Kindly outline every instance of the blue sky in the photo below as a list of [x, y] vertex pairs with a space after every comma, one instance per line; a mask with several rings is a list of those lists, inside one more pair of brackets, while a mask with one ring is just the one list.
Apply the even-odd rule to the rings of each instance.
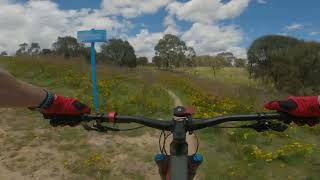
[[[320, 35], [316, 36], [309, 35], [312, 32], [320, 32], [320, 16], [319, 12], [320, 2], [319, 0], [309, 0], [305, 1], [297, 0], [265, 0], [265, 4], [252, 1], [248, 8], [238, 17], [220, 23], [222, 23], [239, 25], [248, 38], [243, 42], [243, 46], [249, 46], [254, 39], [265, 34], [275, 34], [284, 33], [288, 35], [309, 40], [320, 40]], [[144, 24], [152, 32], [164, 31], [165, 28], [162, 23], [163, 19], [166, 15], [165, 8], [161, 8], [157, 13], [138, 17], [133, 19], [134, 24]], [[101, 0], [56, 0], [60, 8], [65, 9], [93, 8], [96, 9], [100, 8]], [[288, 30], [284, 27], [297, 23], [304, 26], [300, 29]], [[184, 31], [192, 25], [185, 21], [179, 21], [178, 23]], [[129, 33], [133, 35], [138, 32], [141, 27], [138, 26]], [[228, 3], [228, 0], [223, 1]]]
[[[5, 27], [20, 26], [14, 21], [18, 21], [26, 14], [31, 22], [22, 28], [29, 30], [21, 35], [21, 40], [16, 40], [16, 44], [7, 45], [4, 38], [0, 40], [0, 48], [11, 48], [21, 41], [38, 41], [46, 48], [58, 35], [74, 35], [77, 30], [88, 28], [106, 28], [111, 36], [125, 38], [134, 46], [138, 55], [152, 57], [154, 44], [166, 33], [176, 34], [186, 41], [188, 45], [193, 46], [198, 54], [214, 54], [223, 51], [230, 51], [239, 56], [245, 56], [246, 50], [257, 37], [268, 34], [277, 34], [288, 35], [307, 40], [320, 41], [320, 16], [317, 11], [320, 6], [320, 0], [310, 0], [306, 1], [296, 0], [182, 0], [135, 0], [124, 2], [113, 0], [62, 0], [48, 1], [0, 0], [0, 16], [3, 11], [3, 20], [0, 19], [0, 23], [9, 24]], [[34, 26], [38, 26], [39, 36], [34, 35]], [[11, 15], [12, 8], [16, 8], [18, 15]], [[4, 34], [12, 33], [12, 29], [7, 28]], [[14, 20], [9, 22], [4, 22], [10, 18]], [[6, 10], [11, 13], [5, 14]], [[22, 17], [17, 17], [20, 13]]]
[[[262, 35], [269, 34], [275, 34], [284, 33], [288, 35], [309, 40], [320, 40], [320, 35], [316, 36], [311, 36], [310, 33], [320, 31], [320, 23], [319, 19], [320, 17], [319, 13], [320, 1], [316, 0], [309, 0], [305, 1], [295, 0], [270, 0], [265, 4], [251, 3], [248, 9], [241, 15], [234, 20], [233, 23], [237, 24], [241, 27], [243, 31], [248, 37], [248, 41], [243, 44], [248, 45], [254, 39]], [[293, 24], [300, 24], [303, 26], [301, 28], [289, 30], [284, 27], [289, 26]]]

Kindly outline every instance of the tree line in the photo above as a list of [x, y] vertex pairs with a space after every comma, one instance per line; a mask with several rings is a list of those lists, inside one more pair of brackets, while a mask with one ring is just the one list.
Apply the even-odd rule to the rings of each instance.
[[[77, 39], [71, 36], [66, 36], [64, 37], [58, 37], [56, 41], [52, 45], [52, 49], [42, 49], [38, 43], [33, 43], [29, 44], [25, 43], [20, 44], [18, 49], [15, 54], [18, 56], [61, 56], [65, 58], [80, 57], [85, 57], [86, 61], [90, 62], [91, 52], [91, 47], [86, 47], [83, 43], [79, 43]], [[136, 57], [134, 49], [129, 43], [130, 42], [120, 39], [110, 39], [109, 41], [101, 45], [101, 52], [96, 52], [96, 57], [97, 63], [115, 64], [121, 66], [134, 67], [138, 64], [145, 65], [149, 60], [145, 57]]]
[[[161, 39], [160, 39], [154, 48], [156, 54], [152, 59], [152, 64], [159, 69], [169, 70], [181, 67], [191, 67], [202, 66], [211, 67], [214, 73], [218, 70], [224, 67], [245, 67], [249, 72], [251, 78], [258, 79], [266, 83], [272, 83], [276, 89], [295, 94], [310, 94], [313, 92], [320, 92], [320, 43], [316, 42], [309, 42], [286, 36], [272, 35], [264, 36], [257, 39], [252, 43], [247, 52], [247, 60], [233, 57], [232, 53], [222, 53], [215, 56], [203, 55], [198, 57], [193, 47], [186, 46], [186, 43], [176, 36], [171, 34], [167, 34]], [[76, 38], [69, 36], [59, 37], [52, 45], [52, 49], [42, 49], [38, 43], [33, 43], [29, 44], [25, 43], [20, 44], [16, 54], [18, 56], [28, 55], [29, 56], [62, 56], [66, 58], [83, 56], [90, 62], [90, 48], [84, 46], [84, 44], [78, 42]], [[134, 48], [128, 41], [120, 39], [111, 39], [101, 45], [101, 52], [97, 53], [97, 63], [115, 64], [119, 66], [134, 67], [138, 65], [147, 65], [149, 62], [147, 57], [137, 57]], [[4, 50], [0, 55], [8, 55]]]
[[[127, 40], [113, 38], [104, 43], [100, 47], [101, 51], [96, 53], [96, 57], [97, 63], [114, 64], [119, 66], [134, 67], [138, 65], [146, 65], [152, 63], [154, 65], [159, 69], [169, 70], [181, 67], [210, 66], [215, 70], [227, 66], [232, 66], [243, 67], [245, 63], [243, 59], [238, 59], [234, 62], [230, 62], [227, 58], [216, 56], [197, 56], [193, 47], [188, 47], [185, 42], [175, 35], [170, 34], [166, 34], [157, 44], [154, 48], [155, 52], [155, 55], [150, 63], [149, 62], [147, 57], [137, 57], [133, 47]], [[79, 43], [76, 38], [69, 36], [59, 37], [52, 45], [52, 49], [41, 49], [39, 43], [33, 43], [29, 44], [25, 43], [20, 44], [16, 54], [18, 56], [62, 56], [65, 58], [78, 57], [83, 56], [89, 63], [90, 59], [90, 47], [85, 47], [84, 43]]]
[[268, 36], [264, 36], [255, 40], [251, 45], [247, 53], [248, 57], [248, 64], [247, 68], [251, 76], [252, 77], [266, 83], [272, 83], [276, 89], [288, 92], [292, 94], [301, 95], [316, 93], [320, 93], [320, 43], [316, 42], [309, 42], [291, 37], [275, 35], [270, 35]]

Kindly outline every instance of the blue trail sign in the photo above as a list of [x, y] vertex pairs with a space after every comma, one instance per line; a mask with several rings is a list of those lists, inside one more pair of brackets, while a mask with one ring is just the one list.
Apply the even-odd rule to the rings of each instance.
[[93, 91], [94, 103], [96, 112], [100, 111], [99, 110], [99, 107], [97, 90], [96, 73], [95, 54], [95, 42], [105, 42], [106, 40], [106, 30], [99, 30], [91, 29], [93, 30], [83, 31], [78, 31], [77, 36], [78, 40], [85, 43], [91, 43], [91, 56], [92, 74]]
[[106, 40], [106, 30], [97, 30], [91, 29], [93, 30], [83, 31], [78, 31], [77, 36], [80, 41], [85, 43], [100, 42], [105, 42]]

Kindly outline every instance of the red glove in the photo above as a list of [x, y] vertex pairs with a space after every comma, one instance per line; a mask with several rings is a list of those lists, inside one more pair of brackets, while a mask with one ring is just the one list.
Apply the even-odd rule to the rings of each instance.
[[[298, 97], [291, 96], [286, 99], [287, 100], [281, 101], [273, 101], [268, 103], [264, 105], [264, 107], [270, 110], [275, 110], [288, 113], [291, 115], [298, 117], [312, 118], [313, 117], [320, 117], [320, 109], [319, 105], [318, 96], [314, 96]], [[318, 120], [316, 121], [310, 120], [310, 122], [304, 122], [311, 126], [318, 122]], [[297, 124], [302, 125], [303, 123], [296, 122]]]
[[91, 110], [88, 106], [83, 104], [76, 99], [70, 98], [65, 97], [61, 96], [54, 95], [53, 102], [46, 107], [41, 110], [41, 112], [45, 115], [73, 115], [75, 116], [84, 114], [88, 113], [88, 115], [91, 111]]
[[88, 114], [92, 111], [91, 110], [87, 105], [83, 104], [76, 99], [64, 97], [62, 96], [58, 96], [49, 92], [47, 92], [47, 97], [44, 101], [40, 106], [40, 111], [43, 115], [45, 119], [50, 119], [50, 124], [53, 126], [61, 126], [68, 125], [73, 126], [77, 125], [81, 122], [80, 115], [84, 114]]

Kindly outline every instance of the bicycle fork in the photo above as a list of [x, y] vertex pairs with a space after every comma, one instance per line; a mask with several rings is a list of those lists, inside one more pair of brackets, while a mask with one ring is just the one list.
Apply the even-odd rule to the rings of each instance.
[[[161, 176], [161, 180], [168, 180], [167, 173], [168, 175], [170, 157], [169, 155], [165, 155], [165, 154], [160, 153], [156, 155], [154, 159], [158, 167], [160, 176]], [[188, 158], [188, 172], [190, 179], [188, 180], [192, 180], [196, 174], [198, 168], [201, 164], [203, 161], [203, 156], [200, 154], [195, 154], [193, 155], [189, 155]]]

